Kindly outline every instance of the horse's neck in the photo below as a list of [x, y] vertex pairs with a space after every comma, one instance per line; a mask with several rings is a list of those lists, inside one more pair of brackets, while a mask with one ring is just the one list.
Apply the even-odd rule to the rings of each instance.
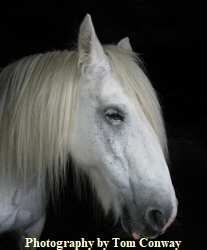
[[28, 202], [33, 201], [40, 204], [45, 203], [44, 201], [46, 196], [45, 185], [40, 188], [37, 187], [37, 182], [36, 178], [32, 177], [26, 179], [26, 181], [18, 181], [13, 177], [11, 177], [5, 181], [0, 178], [0, 191], [1, 189], [0, 196], [0, 204], [3, 199], [5, 203], [10, 204], [10, 203], [18, 205], [28, 201]]
[[27, 223], [28, 225], [32, 222], [38, 219], [44, 211], [46, 207], [47, 201], [47, 197], [44, 197], [45, 193], [44, 191], [39, 201], [38, 197], [36, 185], [32, 185], [34, 181], [29, 182], [28, 180], [29, 185], [15, 185], [15, 182], [10, 184], [9, 186], [2, 185], [3, 182], [0, 181], [0, 191], [1, 189], [0, 196], [0, 234], [14, 228], [21, 229], [25, 227], [27, 228]]

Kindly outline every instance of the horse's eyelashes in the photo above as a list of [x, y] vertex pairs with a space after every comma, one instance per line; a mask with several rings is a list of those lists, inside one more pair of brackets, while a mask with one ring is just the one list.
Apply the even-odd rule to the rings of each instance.
[[125, 119], [125, 115], [124, 115], [118, 110], [115, 109], [112, 109], [108, 110], [105, 114], [105, 116], [107, 120], [108, 121], [112, 124], [115, 125], [119, 124], [119, 123], [124, 121]]

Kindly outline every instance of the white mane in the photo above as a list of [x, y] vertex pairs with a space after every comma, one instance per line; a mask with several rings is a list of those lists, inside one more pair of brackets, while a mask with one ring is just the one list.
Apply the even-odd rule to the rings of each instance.
[[[26, 57], [21, 60], [14, 63], [4, 69], [0, 76], [0, 132], [1, 144], [0, 151], [1, 167], [0, 174], [3, 180], [11, 180], [12, 176], [21, 184], [23, 179], [25, 183], [28, 176], [33, 176], [37, 177], [38, 187], [41, 189], [48, 177], [49, 187], [58, 191], [59, 183], [66, 175], [66, 167], [70, 150], [70, 138], [73, 126], [73, 116], [79, 114], [74, 114], [77, 92], [77, 86], [80, 75], [80, 71], [78, 67], [78, 52], [74, 51], [70, 52], [66, 51], [55, 51], [43, 54]], [[156, 94], [149, 81], [141, 69], [136, 66], [139, 60], [134, 52], [123, 50], [115, 46], [109, 45], [103, 47], [111, 65], [112, 71], [116, 74], [126, 90], [127, 95], [136, 106], [138, 113], [141, 113], [146, 122], [149, 122], [157, 137], [165, 154], [167, 153], [166, 137], [159, 105]]]

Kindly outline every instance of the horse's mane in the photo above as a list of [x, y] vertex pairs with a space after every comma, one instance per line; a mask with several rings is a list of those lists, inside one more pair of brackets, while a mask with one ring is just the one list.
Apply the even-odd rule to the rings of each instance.
[[46, 176], [48, 175], [49, 186], [54, 187], [55, 183], [58, 191], [59, 182], [65, 175], [70, 143], [70, 134], [72, 125], [77, 83], [79, 78], [78, 66], [78, 57], [77, 52], [59, 51], [55, 51], [43, 54], [26, 57], [21, 60], [14, 63], [4, 69], [0, 76], [0, 87], [1, 91], [0, 108], [0, 135], [1, 141], [0, 152], [1, 176], [5, 176], [3, 180], [7, 179], [11, 180], [11, 176], [15, 176], [17, 183], [21, 183], [29, 177], [37, 176], [38, 184], [41, 190], [45, 182]]
[[[37, 186], [41, 188], [47, 177], [49, 185], [52, 189], [58, 190], [60, 182], [66, 175], [66, 169], [70, 147], [70, 142], [75, 104], [77, 93], [77, 85], [80, 75], [80, 71], [78, 67], [78, 51], [57, 51], [26, 57], [10, 65], [3, 70], [0, 75], [0, 141], [1, 139], [0, 152], [1, 165], [0, 174], [3, 180], [8, 181], [15, 177], [16, 181], [20, 183], [25, 183], [28, 177], [33, 177], [37, 179]], [[142, 70], [137, 68], [138, 57], [134, 52], [123, 50], [116, 46], [108, 45], [103, 47], [108, 57], [113, 71], [117, 76], [123, 85], [132, 102], [136, 105], [137, 110], [143, 112], [143, 119], [147, 120], [156, 134], [164, 153], [167, 154], [166, 136], [159, 104], [154, 90]]]

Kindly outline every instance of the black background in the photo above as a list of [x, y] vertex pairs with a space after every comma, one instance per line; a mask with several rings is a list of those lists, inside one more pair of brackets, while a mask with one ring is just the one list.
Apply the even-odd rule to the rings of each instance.
[[[207, 249], [207, 230], [206, 226], [207, 198], [206, 192], [207, 172], [207, 126], [206, 67], [207, 17], [207, 8], [204, 1], [154, 0], [125, 0], [115, 1], [111, 0], [59, 1], [40, 0], [14, 1], [8, 1], [0, 2], [0, 66], [3, 67], [24, 56], [56, 49], [70, 49], [77, 41], [78, 28], [86, 13], [91, 14], [98, 37], [102, 43], [116, 43], [125, 36], [129, 37], [134, 50], [142, 55], [150, 79], [155, 89], [159, 92], [164, 114], [169, 141], [171, 174], [179, 202], [179, 210], [176, 222], [167, 231], [164, 235], [160, 236], [157, 240], [183, 240], [180, 249]], [[54, 213], [51, 205], [48, 209], [48, 216], [41, 240], [79, 240], [82, 236], [88, 240], [93, 240], [99, 237], [104, 240], [110, 240], [114, 237], [131, 240], [121, 230], [120, 225], [114, 226], [111, 220], [111, 216], [104, 218], [101, 212], [93, 211], [94, 203], [89, 191], [87, 197], [79, 202], [73, 191], [73, 186], [71, 182], [66, 189], [66, 193], [60, 199], [60, 204]], [[0, 250], [15, 249], [14, 243], [16, 238], [7, 233], [0, 237]]]

